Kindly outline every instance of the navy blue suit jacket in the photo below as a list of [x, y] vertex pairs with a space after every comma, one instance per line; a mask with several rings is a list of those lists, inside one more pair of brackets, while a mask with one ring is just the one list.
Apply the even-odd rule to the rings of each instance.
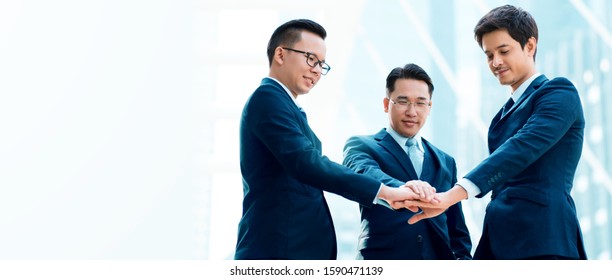
[[[408, 224], [407, 220], [415, 213], [408, 211], [394, 211], [379, 205], [369, 208], [361, 207], [362, 231], [359, 240], [359, 259], [471, 259], [471, 241], [460, 203], [449, 208], [444, 214], [413, 225]], [[357, 172], [371, 176], [389, 186], [396, 187], [402, 186], [407, 181], [418, 179], [411, 162], [407, 154], [384, 128], [375, 135], [363, 136], [355, 136], [348, 139], [344, 149], [344, 164]], [[421, 180], [428, 182], [440, 192], [450, 189], [456, 183], [456, 165], [454, 159], [431, 144], [427, 140], [423, 139], [425, 155]]]
[[564, 78], [556, 78], [550, 81], [542, 74], [532, 82], [510, 111], [502, 117], [501, 110], [493, 119], [489, 128], [488, 141], [490, 156], [465, 176], [479, 187], [481, 191], [480, 198], [492, 190], [492, 199], [486, 210], [482, 236], [474, 256], [479, 259], [517, 259], [548, 255], [552, 255], [570, 258], [586, 259], [582, 236], [577, 217], [574, 202], [570, 194], [578, 162], [581, 155], [585, 122], [580, 99], [576, 89], [570, 81]]
[[366, 206], [371, 206], [380, 187], [381, 182], [365, 175], [357, 174], [350, 169], [328, 159], [321, 151], [321, 143], [309, 126], [306, 118], [280, 84], [270, 78], [265, 78], [246, 103], [242, 113], [240, 128], [240, 163], [244, 192], [242, 217], [239, 224], [235, 259], [336, 259], [336, 238], [331, 215], [322, 191], [327, 191], [337, 194]]

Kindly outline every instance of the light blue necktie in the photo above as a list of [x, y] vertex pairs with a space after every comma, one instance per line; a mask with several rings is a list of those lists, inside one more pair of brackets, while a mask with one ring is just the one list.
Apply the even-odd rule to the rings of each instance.
[[408, 154], [415, 170], [418, 177], [420, 178], [422, 169], [424, 155], [423, 154], [418, 148], [416, 139], [412, 138], [408, 138], [406, 145], [408, 149]]

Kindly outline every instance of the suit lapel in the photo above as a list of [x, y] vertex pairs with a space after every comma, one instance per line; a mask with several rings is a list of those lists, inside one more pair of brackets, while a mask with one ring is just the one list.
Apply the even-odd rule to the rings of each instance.
[[[436, 148], [423, 138], [423, 145], [425, 152], [425, 157], [423, 167], [423, 171], [421, 176], [421, 180], [429, 182], [431, 186], [439, 188], [438, 192], [449, 190], [446, 188], [442, 189], [440, 185], [444, 182], [443, 178], [445, 174], [453, 174], [449, 171], [447, 166], [442, 164], [441, 156]], [[446, 219], [439, 217], [427, 219], [433, 229], [444, 243], [450, 248], [450, 241], [447, 232]]]
[[308, 124], [305, 112], [300, 109], [287, 93], [283, 87], [276, 81], [272, 79], [268, 78], [264, 78], [261, 83], [261, 85], [268, 85], [272, 86], [276, 88], [280, 99], [290, 107], [296, 121], [300, 127], [305, 136], [309, 138], [309, 139], [317, 149], [320, 153], [322, 149], [322, 145], [316, 134], [312, 130]]
[[403, 168], [405, 172], [409, 174], [410, 178], [418, 178], [410, 160], [407, 154], [399, 145], [391, 135], [387, 133], [385, 129], [383, 129], [377, 133], [374, 138], [382, 148], [383, 148], [394, 158], [395, 158], [399, 165]]
[[535, 79], [516, 102], [516, 103], [511, 109], [504, 117], [507, 115], [509, 115], [517, 109], [523, 103], [537, 90], [548, 80], [545, 75], [541, 75]]
[[492, 129], [502, 123], [507, 119], [508, 119], [511, 114], [521, 106], [521, 104], [525, 102], [529, 97], [531, 95], [543, 85], [548, 80], [545, 75], [541, 75], [535, 79], [529, 86], [521, 96], [515, 103], [513, 107], [504, 115], [502, 116], [503, 106], [499, 111], [493, 119], [490, 127]]
[[438, 154], [433, 148], [430, 143], [423, 138], [423, 147], [425, 151], [424, 155], [424, 159], [421, 177], [421, 180], [429, 182], [433, 187], [437, 186], [441, 182], [442, 176], [444, 172], [440, 172], [440, 169], [444, 167], [441, 166], [441, 161]]
[[[442, 184], [444, 174], [453, 174], [448, 169], [448, 167], [442, 164], [442, 160], [440, 155], [436, 148], [431, 145], [427, 140], [423, 139], [423, 145], [425, 152], [425, 156], [423, 166], [422, 180], [427, 181], [434, 187]], [[393, 157], [409, 176], [409, 178], [418, 178], [410, 160], [407, 154], [386, 130], [382, 129], [373, 137], [383, 149], [384, 149]], [[428, 219], [426, 221], [433, 229], [439, 237], [446, 244], [450, 251], [450, 241], [446, 232], [446, 219], [439, 216], [434, 218]]]

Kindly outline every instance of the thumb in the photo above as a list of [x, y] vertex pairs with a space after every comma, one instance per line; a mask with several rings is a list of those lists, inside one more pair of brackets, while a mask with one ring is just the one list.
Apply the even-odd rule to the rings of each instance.
[[408, 224], [414, 224], [425, 218], [425, 214], [423, 213], [413, 215], [408, 221]]

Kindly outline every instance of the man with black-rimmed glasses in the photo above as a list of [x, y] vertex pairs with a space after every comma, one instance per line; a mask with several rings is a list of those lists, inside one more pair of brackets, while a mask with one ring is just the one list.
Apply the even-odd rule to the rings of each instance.
[[298, 96], [308, 93], [331, 68], [326, 62], [325, 28], [310, 20], [301, 19], [287, 22], [276, 29], [268, 43], [269, 77], [263, 79], [260, 85], [246, 102], [242, 113], [240, 129], [240, 160], [244, 194], [242, 217], [239, 225], [235, 259], [335, 259], [337, 247], [333, 221], [323, 191], [331, 192], [357, 202], [366, 207], [376, 204], [388, 205], [393, 202], [414, 199], [431, 200], [434, 190], [430, 185], [414, 182], [404, 188], [390, 188], [373, 178], [355, 173], [350, 169], [332, 161], [322, 154], [321, 142], [309, 126], [305, 114], [297, 102]]

